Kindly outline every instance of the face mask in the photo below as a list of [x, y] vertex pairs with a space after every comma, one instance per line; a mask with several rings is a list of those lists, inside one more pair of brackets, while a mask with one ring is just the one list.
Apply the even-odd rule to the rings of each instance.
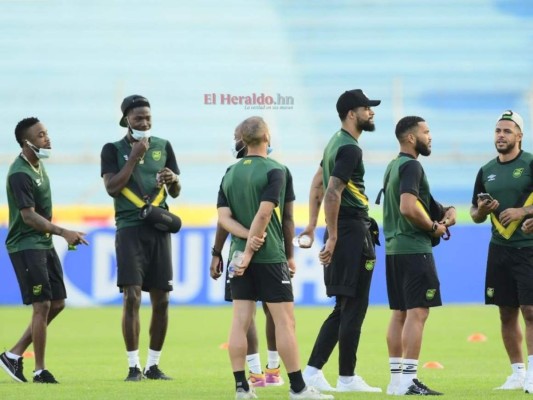
[[126, 117], [127, 124], [128, 122], [128, 127], [132, 136], [134, 140], [138, 141], [144, 138], [150, 138], [151, 134], [151, 130], [150, 129], [145, 131], [134, 130], [129, 123], [129, 122]]
[[51, 153], [51, 149], [39, 148], [31, 143], [27, 140], [26, 141], [27, 144], [34, 153], [38, 159], [46, 159], [50, 157]]
[[149, 138], [151, 134], [150, 135], [150, 130], [142, 131], [135, 130], [130, 127], [131, 136], [132, 136], [134, 140], [138, 141], [144, 138]]
[[244, 157], [244, 154], [246, 150], [246, 145], [240, 140], [238, 141], [234, 141], [233, 145], [231, 146], [231, 150], [233, 157], [238, 159]]
[[273, 150], [273, 148], [269, 145], [267, 148], [267, 155], [271, 154]]

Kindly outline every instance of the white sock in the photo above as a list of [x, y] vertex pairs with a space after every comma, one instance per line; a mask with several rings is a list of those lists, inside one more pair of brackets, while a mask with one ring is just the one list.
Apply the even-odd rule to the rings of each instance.
[[[510, 365], [512, 366], [513, 375], [522, 375], [526, 373], [525, 364], [523, 363], [514, 363]], [[528, 366], [530, 369], [533, 365], [533, 356], [528, 356]]]
[[304, 370], [303, 374], [304, 376], [309, 377], [313, 376], [319, 373], [320, 369], [307, 365]]
[[279, 368], [280, 366], [280, 357], [278, 352], [276, 351], [270, 351], [269, 349], [268, 354], [268, 363], [267, 368], [272, 369]]
[[418, 360], [410, 359], [404, 359], [403, 364], [401, 378], [401, 388], [408, 388], [412, 383], [413, 379], [417, 379], [417, 374]]
[[390, 371], [390, 385], [395, 386], [399, 385], [401, 381], [402, 371], [402, 358], [400, 357], [390, 357], [389, 359]]
[[262, 372], [260, 357], [260, 353], [254, 353], [256, 354], [251, 354], [246, 356], [246, 363], [247, 361], [249, 371], [255, 374], [261, 374]]
[[339, 376], [339, 381], [344, 384], [349, 384], [353, 381], [354, 377], [355, 376]]
[[127, 351], [127, 353], [128, 363], [130, 368], [139, 367], [140, 370], [139, 350], [135, 350], [133, 351]]
[[15, 354], [8, 351], [5, 352], [5, 353], [8, 358], [15, 360], [21, 357], [21, 356]]
[[148, 353], [147, 362], [145, 367], [145, 371], [147, 371], [151, 366], [160, 364], [159, 363], [160, 358], [161, 354], [161, 351], [155, 351], [151, 349], [149, 349]]
[[40, 375], [43, 370], [44, 369], [42, 369], [34, 371], [33, 376], [37, 376]]

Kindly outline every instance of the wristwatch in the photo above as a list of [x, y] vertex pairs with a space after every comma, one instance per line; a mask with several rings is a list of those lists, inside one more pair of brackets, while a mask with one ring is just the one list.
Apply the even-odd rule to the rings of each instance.
[[211, 254], [214, 258], [215, 256], [218, 257], [222, 257], [221, 251], [216, 250], [214, 247], [211, 250]]

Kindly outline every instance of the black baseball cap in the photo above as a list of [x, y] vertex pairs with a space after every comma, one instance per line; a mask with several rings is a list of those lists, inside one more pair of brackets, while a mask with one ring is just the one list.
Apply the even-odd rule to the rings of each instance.
[[336, 109], [339, 114], [345, 113], [357, 107], [371, 107], [378, 106], [381, 102], [381, 100], [370, 100], [361, 89], [352, 89], [354, 90], [345, 91], [339, 98], [336, 104]]
[[126, 118], [125, 118], [127, 114], [131, 109], [139, 107], [150, 107], [149, 101], [144, 97], [140, 95], [130, 95], [124, 99], [121, 105], [122, 116], [118, 124], [123, 127], [127, 127]]

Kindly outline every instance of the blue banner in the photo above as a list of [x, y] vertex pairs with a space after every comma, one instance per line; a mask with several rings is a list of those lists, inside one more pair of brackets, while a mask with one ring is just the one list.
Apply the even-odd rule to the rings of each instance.
[[[65, 241], [59, 237], [54, 237], [55, 248], [63, 264], [69, 306], [87, 306], [120, 304], [122, 299], [116, 284], [116, 265], [114, 240], [115, 228], [98, 228], [88, 231], [89, 246], [78, 246], [77, 251], [68, 251]], [[443, 303], [480, 303], [484, 301], [484, 284], [485, 266], [490, 235], [490, 225], [484, 224], [451, 227], [452, 238], [433, 249], [441, 284]], [[224, 304], [224, 282], [222, 278], [216, 281], [209, 278], [210, 249], [214, 241], [215, 227], [210, 227], [182, 228], [179, 234], [173, 236], [174, 289], [171, 293], [171, 304], [204, 305]], [[300, 305], [317, 305], [330, 304], [331, 300], [325, 295], [322, 267], [317, 260], [322, 240], [318, 240], [311, 249], [295, 249], [297, 272], [293, 280], [295, 300]], [[21, 304], [21, 297], [17, 281], [8, 255], [3, 245], [0, 251], [0, 304]], [[384, 247], [377, 247], [377, 257], [370, 297], [371, 304], [388, 304], [385, 280]], [[0, 231], [0, 241], [5, 242], [7, 230], [4, 226]], [[317, 239], [322, 237], [324, 228], [318, 228]], [[223, 252], [226, 261], [228, 245]], [[145, 295], [142, 300], [147, 303], [150, 299]]]

